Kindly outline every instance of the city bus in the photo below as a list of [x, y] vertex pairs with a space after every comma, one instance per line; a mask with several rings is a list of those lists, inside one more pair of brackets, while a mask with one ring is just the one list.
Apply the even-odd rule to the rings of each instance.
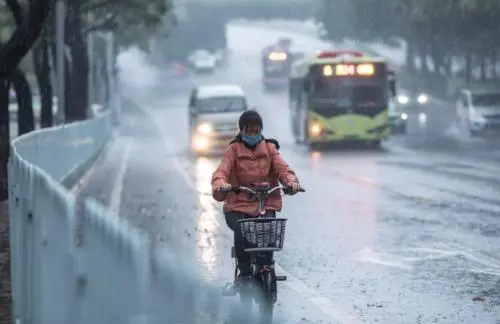
[[289, 83], [289, 105], [291, 120], [292, 132], [296, 142], [316, 146], [332, 142], [353, 141], [366, 142], [376, 147], [390, 135], [389, 119], [388, 112], [389, 100], [396, 96], [396, 83], [394, 73], [388, 69], [386, 61], [381, 58], [369, 57], [358, 51], [321, 51], [311, 57], [307, 57], [296, 62], [292, 65]]

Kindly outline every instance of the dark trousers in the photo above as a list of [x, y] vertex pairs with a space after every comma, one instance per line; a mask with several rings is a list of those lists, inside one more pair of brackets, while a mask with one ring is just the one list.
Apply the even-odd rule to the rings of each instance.
[[[240, 272], [240, 275], [251, 275], [252, 273], [250, 255], [251, 254], [243, 250], [245, 241], [239, 228], [238, 220], [242, 219], [249, 218], [249, 216], [243, 213], [237, 212], [230, 212], [225, 214], [226, 223], [230, 229], [234, 232], [234, 246]], [[266, 252], [263, 256], [265, 261], [270, 262], [273, 257], [273, 252]], [[272, 217], [276, 217], [276, 212], [272, 211], [267, 211], [264, 217], [270, 218]]]

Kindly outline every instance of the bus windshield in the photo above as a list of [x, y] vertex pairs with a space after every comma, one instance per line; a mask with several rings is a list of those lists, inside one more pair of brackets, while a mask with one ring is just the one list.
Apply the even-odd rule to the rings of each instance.
[[349, 80], [349, 82], [342, 82], [337, 79], [330, 79], [322, 77], [315, 78], [313, 89], [313, 100], [325, 101], [344, 102], [348, 101], [353, 105], [376, 105], [384, 102], [386, 96], [384, 94], [385, 88], [379, 84], [368, 85], [356, 84], [356, 80]]

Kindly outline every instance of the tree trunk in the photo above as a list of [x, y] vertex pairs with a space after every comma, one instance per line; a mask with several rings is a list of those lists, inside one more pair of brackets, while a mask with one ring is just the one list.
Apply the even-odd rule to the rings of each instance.
[[465, 76], [466, 82], [468, 85], [471, 81], [472, 75], [472, 59], [470, 54], [466, 54], [465, 59]]
[[[66, 118], [67, 122], [72, 122], [86, 120], [87, 116], [88, 98], [87, 94], [88, 84], [88, 58], [86, 52], [85, 46], [75, 45], [73, 55], [73, 67], [68, 84], [69, 84], [69, 92], [71, 100], [71, 105], [66, 108]], [[83, 47], [83, 50], [77, 50], [75, 49]]]
[[41, 106], [40, 124], [41, 128], [51, 127], [53, 124], [53, 92], [51, 76], [50, 57], [48, 37], [45, 31], [38, 43], [34, 46], [33, 57], [34, 67], [40, 94]]
[[35, 129], [35, 124], [33, 110], [33, 101], [32, 94], [29, 83], [24, 72], [18, 68], [12, 73], [11, 80], [12, 86], [16, 93], [17, 102], [18, 108], [17, 112], [18, 124], [18, 135], [22, 135], [32, 131]]
[[487, 78], [486, 63], [487, 65], [486, 59], [484, 55], [480, 55], [478, 58], [480, 63], [480, 77], [481, 81], [485, 81]]
[[87, 97], [88, 89], [88, 59], [85, 44], [77, 40], [70, 45], [72, 48], [72, 69], [67, 83], [68, 87], [68, 95], [71, 100], [71, 104], [67, 105], [65, 113], [67, 122], [73, 122], [87, 119], [88, 95]]
[[104, 97], [100, 103], [100, 104], [109, 106], [109, 102], [111, 97], [110, 80], [110, 76], [108, 76], [109, 65], [113, 63], [109, 62], [106, 62], [106, 64], [101, 64], [99, 70], [103, 84], [103, 89]]
[[405, 42], [407, 43], [406, 60], [406, 66], [407, 70], [409, 73], [413, 73], [415, 70], [415, 47], [413, 41], [410, 39], [409, 39]]
[[51, 8], [53, 1], [51, 0], [38, 0], [36, 1], [30, 1], [30, 5], [29, 12], [31, 13], [24, 18], [20, 26], [15, 31], [6, 44], [0, 48], [0, 78], [7, 78], [13, 68], [18, 65], [30, 49], [38, 37], [43, 27], [46, 18]]
[[66, 122], [74, 122], [87, 119], [88, 99], [88, 87], [89, 65], [87, 52], [86, 39], [82, 34], [82, 20], [79, 14], [81, 5], [80, 1], [74, 1], [71, 5], [66, 21], [67, 28], [66, 39], [67, 46], [70, 48], [71, 58], [71, 69], [68, 69], [66, 84], [66, 91], [67, 95], [65, 109], [65, 114]]
[[10, 148], [10, 117], [8, 108], [9, 104], [9, 94], [10, 82], [6, 79], [0, 79], [0, 201], [6, 200], [8, 197], [7, 170], [7, 165], [9, 156]]
[[490, 69], [490, 73], [493, 80], [497, 80], [498, 79], [497, 66], [497, 54], [496, 50], [492, 50], [490, 56], [490, 65], [491, 63]]

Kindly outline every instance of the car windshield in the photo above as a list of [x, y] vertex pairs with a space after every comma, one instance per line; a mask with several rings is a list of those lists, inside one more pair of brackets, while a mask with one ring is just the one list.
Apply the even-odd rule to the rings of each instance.
[[498, 106], [500, 109], [500, 93], [494, 93], [490, 94], [472, 95], [472, 102], [474, 106]]
[[355, 86], [353, 89], [353, 99], [356, 104], [368, 105], [380, 103], [384, 99], [383, 95], [383, 91], [382, 87], [378, 86], [367, 86]]
[[212, 56], [209, 52], [202, 50], [198, 51], [197, 51], [193, 54], [193, 58], [196, 59], [200, 60], [207, 59], [211, 58]]
[[244, 97], [214, 97], [212, 98], [207, 98], [199, 100], [198, 109], [199, 113], [214, 113], [233, 112], [237, 112], [246, 110], [246, 103]]

